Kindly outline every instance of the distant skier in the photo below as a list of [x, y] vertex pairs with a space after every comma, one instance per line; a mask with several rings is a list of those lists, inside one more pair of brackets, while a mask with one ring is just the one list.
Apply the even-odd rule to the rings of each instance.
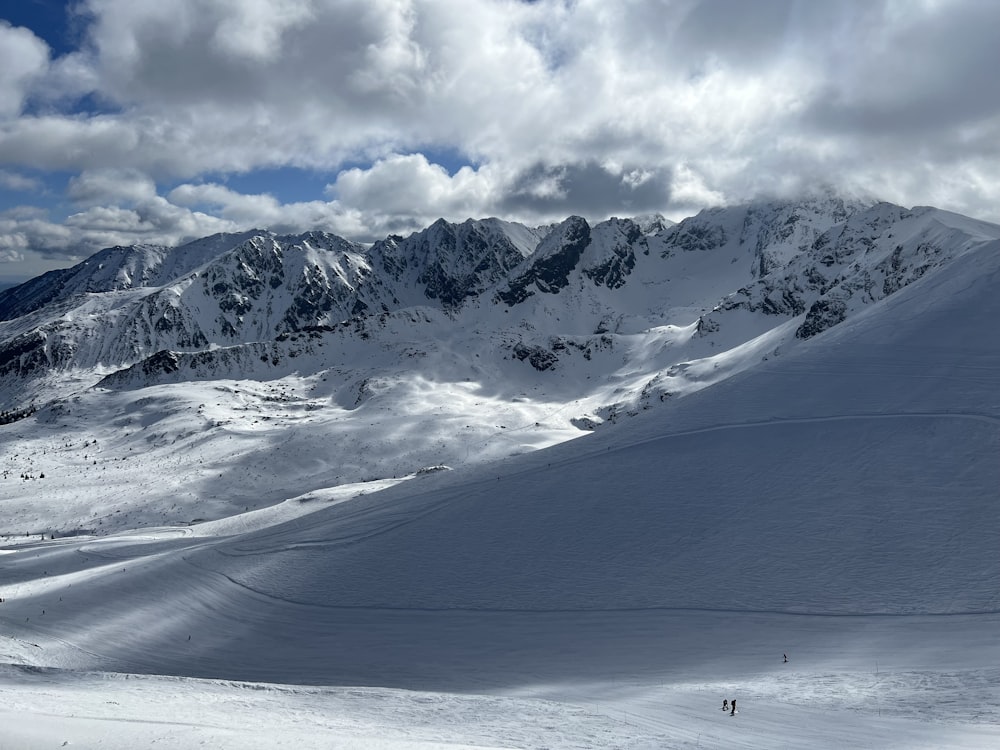
[[728, 699], [724, 699], [723, 703], [722, 710], [725, 711], [729, 710], [729, 703]]
[[736, 712], [736, 701], [734, 698], [731, 702], [731, 711], [730, 716], [734, 716]]
[[787, 663], [788, 661], [788, 659], [787, 654], [783, 654], [784, 659], [784, 663]]

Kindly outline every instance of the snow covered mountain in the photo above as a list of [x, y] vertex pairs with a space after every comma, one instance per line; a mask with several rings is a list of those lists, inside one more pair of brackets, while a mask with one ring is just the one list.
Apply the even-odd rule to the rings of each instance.
[[[55, 532], [122, 528], [152, 508], [157, 524], [223, 516], [247, 508], [247, 492], [263, 505], [320, 488], [406, 475], [431, 466], [482, 463], [577, 438], [607, 422], [644, 412], [790, 354], [820, 334], [880, 305], [916, 280], [939, 273], [1000, 236], [1000, 227], [935, 209], [849, 201], [827, 194], [799, 201], [762, 203], [706, 210], [676, 225], [656, 217], [589, 223], [579, 217], [538, 229], [490, 218], [455, 225], [440, 221], [408, 238], [390, 237], [367, 248], [325, 233], [279, 236], [264, 232], [214, 236], [176, 248], [113, 248], [63, 272], [50, 273], [0, 294], [0, 395], [7, 446], [30, 423], [76, 431], [79, 445], [99, 439], [121, 458], [138, 449], [154, 451], [189, 475], [182, 490], [158, 477], [135, 476], [118, 463], [95, 464], [91, 450], [83, 470], [100, 474], [105, 500], [97, 509], [47, 472], [47, 497], [65, 512], [55, 521], [29, 484], [15, 485], [1, 514]], [[15, 476], [42, 474], [41, 463], [21, 446], [7, 470]], [[114, 414], [114, 428], [101, 435], [87, 426], [93, 413]], [[301, 462], [316, 442], [328, 446], [330, 460]], [[269, 469], [235, 472], [233, 461]], [[195, 462], [214, 455], [211, 471]]]
[[[0, 742], [17, 747], [79, 746], [356, 747], [629, 747], [992, 747], [1000, 743], [997, 530], [1000, 526], [1000, 354], [993, 329], [1000, 312], [1000, 227], [936, 210], [823, 198], [712, 209], [679, 224], [621, 218], [593, 225], [575, 216], [553, 227], [528, 228], [494, 220], [446, 224], [364, 248], [322, 233], [283, 238], [262, 232], [192, 244], [179, 254], [146, 248], [98, 255], [131, 257], [126, 270], [82, 266], [2, 294], [2, 423], [0, 427]], [[739, 699], [739, 714], [719, 713], [722, 697]]]
[[408, 238], [390, 237], [367, 248], [325, 233], [281, 237], [265, 232], [213, 236], [173, 249], [145, 246], [107, 249], [73, 268], [49, 273], [0, 294], [0, 402], [11, 413], [39, 407], [91, 387], [139, 389], [160, 382], [239, 380], [272, 381], [295, 373], [340, 383], [341, 390], [419, 375], [431, 384], [466, 382], [501, 391], [512, 381], [511, 360], [531, 400], [580, 404], [565, 414], [558, 430], [587, 426], [714, 383], [819, 333], [999, 235], [1000, 228], [934, 209], [861, 203], [826, 194], [804, 200], [709, 209], [676, 225], [661, 219], [614, 219], [592, 226], [578, 216], [551, 227], [531, 228], [493, 218], [453, 225], [442, 220]]

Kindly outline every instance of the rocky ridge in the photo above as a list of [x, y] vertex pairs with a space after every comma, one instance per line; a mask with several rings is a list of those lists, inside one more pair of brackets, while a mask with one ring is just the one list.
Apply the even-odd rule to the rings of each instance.
[[73, 268], [47, 274], [0, 293], [0, 391], [7, 409], [24, 408], [26, 401], [52, 396], [63, 372], [104, 387], [133, 387], [188, 378], [273, 378], [295, 366], [349, 368], [346, 341], [403, 362], [441, 351], [443, 340], [457, 340], [459, 349], [483, 362], [508, 360], [536, 370], [542, 379], [572, 361], [581, 361], [591, 381], [606, 382], [624, 364], [638, 373], [622, 398], [605, 397], [609, 411], [674, 395], [677, 374], [694, 372], [690, 363], [742, 346], [792, 320], [795, 339], [810, 339], [1000, 234], [1000, 227], [935, 209], [857, 202], [826, 195], [798, 201], [766, 202], [706, 210], [675, 225], [656, 217], [612, 219], [592, 225], [576, 215], [554, 226], [533, 228], [492, 218], [451, 224], [442, 220], [408, 237], [389, 237], [368, 247], [322, 232], [283, 236], [261, 231], [209, 237], [173, 249], [148, 246], [106, 249]]

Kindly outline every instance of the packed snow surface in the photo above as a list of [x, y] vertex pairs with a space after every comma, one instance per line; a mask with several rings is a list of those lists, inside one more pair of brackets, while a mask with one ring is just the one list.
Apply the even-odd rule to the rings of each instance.
[[[4, 509], [11, 526], [0, 561], [0, 747], [463, 748], [983, 748], [1000, 746], [1000, 460], [1000, 345], [1000, 251], [991, 242], [789, 351], [696, 392], [572, 441], [546, 433], [535, 403], [508, 402], [518, 427], [549, 447], [450, 470], [427, 458], [424, 471], [282, 496], [260, 461], [239, 462], [243, 432], [268, 431], [267, 424], [233, 422], [224, 441], [157, 424], [143, 452], [114, 444], [123, 427], [89, 410], [88, 438], [67, 443], [59, 422], [18, 422], [5, 428], [30, 455], [6, 459], [60, 496], [39, 512], [27, 504]], [[244, 474], [244, 512], [204, 523], [147, 525], [168, 508], [147, 508], [133, 526], [114, 518], [118, 498], [102, 496], [99, 468], [112, 457], [143, 481], [198, 494], [211, 507], [213, 482], [230, 487]], [[273, 435], [275, 458], [313, 476], [336, 475], [336, 452], [310, 436], [310, 413], [296, 394], [272, 394], [298, 424]], [[159, 385], [126, 397], [152, 399], [136, 412], [135, 430], [156, 424], [156, 400], [182, 397]], [[197, 476], [182, 475], [176, 444], [199, 454]], [[39, 538], [40, 518], [77, 535]], [[199, 420], [229, 419], [205, 398]], [[247, 409], [261, 403], [260, 384], [247, 384]], [[93, 526], [106, 518], [121, 532], [96, 536]], [[722, 699], [737, 699], [738, 714], [721, 711]], [[173, 404], [162, 416], [185, 425]], [[412, 425], [395, 413], [405, 441]]]

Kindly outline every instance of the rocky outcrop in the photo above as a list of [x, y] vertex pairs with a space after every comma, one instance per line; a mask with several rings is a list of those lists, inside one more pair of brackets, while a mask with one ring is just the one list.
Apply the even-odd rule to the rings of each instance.
[[[475, 297], [502, 280], [533, 251], [541, 232], [495, 219], [469, 220], [461, 224], [452, 224], [441, 219], [422, 231], [405, 238], [394, 236], [375, 244], [370, 251], [371, 264], [391, 281], [395, 290], [396, 304], [434, 300], [446, 309], [457, 309], [468, 299]], [[415, 292], [421, 296], [416, 298], [406, 292]]]
[[569, 218], [553, 230], [539, 246], [535, 253], [514, 271], [514, 278], [495, 295], [498, 300], [509, 306], [517, 305], [536, 293], [556, 294], [568, 284], [570, 274], [576, 267], [591, 238], [591, 228], [582, 217], [575, 216]]
[[529, 346], [519, 342], [513, 347], [513, 354], [515, 358], [521, 361], [527, 360], [537, 371], [544, 371], [550, 369], [558, 363], [558, 358], [553, 352], [538, 346]]
[[[624, 286], [636, 265], [636, 253], [648, 254], [649, 250], [646, 234], [637, 222], [615, 218], [596, 226], [592, 233], [600, 242], [591, 242], [587, 255], [584, 259], [582, 273], [596, 285], [614, 289]], [[592, 252], [598, 247], [600, 252]]]
[[804, 322], [797, 329], [795, 334], [798, 339], [808, 339], [845, 320], [847, 316], [847, 304], [840, 299], [820, 299], [812, 304], [806, 314]]

